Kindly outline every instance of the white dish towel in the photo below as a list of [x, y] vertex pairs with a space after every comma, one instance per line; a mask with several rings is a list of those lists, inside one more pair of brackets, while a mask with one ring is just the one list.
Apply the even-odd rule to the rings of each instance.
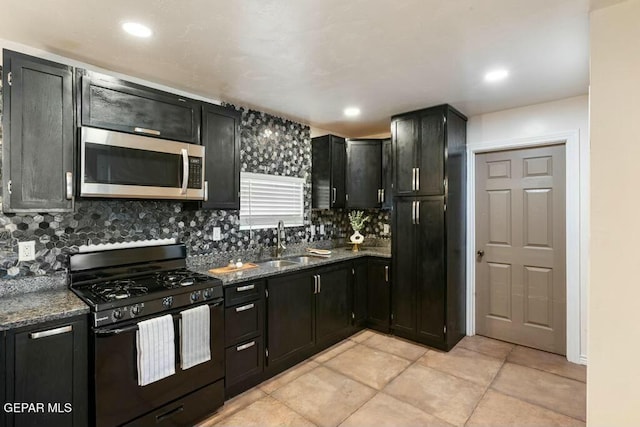
[[182, 369], [185, 370], [204, 362], [211, 360], [210, 341], [210, 310], [208, 304], [197, 307], [180, 312], [181, 317], [180, 324], [180, 356]]
[[173, 319], [171, 315], [166, 315], [144, 321], [138, 322], [138, 330], [136, 334], [137, 342], [137, 352], [138, 386], [144, 386], [169, 376], [175, 374], [175, 343]]

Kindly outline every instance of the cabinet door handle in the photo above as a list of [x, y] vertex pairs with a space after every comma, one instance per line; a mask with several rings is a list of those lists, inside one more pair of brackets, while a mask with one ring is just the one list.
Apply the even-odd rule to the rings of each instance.
[[72, 172], [66, 172], [65, 176], [66, 184], [66, 198], [67, 200], [71, 200], [73, 196], [73, 177]]
[[420, 168], [416, 168], [416, 191], [419, 191], [420, 189]]
[[235, 310], [236, 312], [240, 312], [252, 309], [255, 307], [255, 304], [253, 303], [250, 304], [239, 307], [238, 306]]
[[412, 204], [411, 212], [412, 224], [414, 225], [416, 224], [415, 219], [415, 201], [413, 201]]
[[205, 202], [208, 201], [208, 197], [209, 193], [208, 188], [208, 181], [204, 181], [204, 200]]
[[385, 201], [385, 189], [381, 189], [381, 203], [384, 203]]
[[72, 332], [74, 326], [70, 325], [66, 325], [68, 326], [64, 326], [44, 331], [30, 333], [29, 336], [30, 339], [37, 339], [44, 338], [61, 334]]
[[385, 280], [388, 284], [389, 280], [389, 266], [385, 266]]
[[241, 345], [237, 347], [236, 348], [237, 352], [239, 352], [247, 349], [253, 347], [256, 343], [257, 342], [253, 341], [252, 342]]
[[317, 287], [318, 289], [317, 282], [318, 284], [317, 279], [317, 275], [314, 275], [313, 277], [314, 289], [313, 293], [316, 294], [317, 294]]
[[256, 287], [255, 286], [254, 284], [250, 284], [250, 285], [241, 286], [236, 288], [237, 293], [238, 292], [242, 292], [245, 291], [252, 290]]
[[334, 186], [332, 189], [332, 203], [334, 203], [335, 205], [337, 198], [337, 190]]
[[415, 191], [415, 182], [416, 184], [415, 176], [415, 172], [416, 168], [412, 168], [412, 183], [411, 190], [414, 191]]
[[420, 223], [420, 201], [416, 201], [415, 213], [416, 223], [418, 226]]
[[182, 148], [181, 151], [183, 167], [183, 180], [180, 194], [184, 195], [185, 194], [187, 193], [187, 190], [189, 178], [189, 158], [188, 154], [187, 149]]
[[321, 293], [321, 275], [318, 275], [318, 293]]
[[143, 128], [139, 127], [135, 127], [134, 130], [134, 132], [147, 134], [159, 136], [161, 133], [160, 131], [152, 129]]

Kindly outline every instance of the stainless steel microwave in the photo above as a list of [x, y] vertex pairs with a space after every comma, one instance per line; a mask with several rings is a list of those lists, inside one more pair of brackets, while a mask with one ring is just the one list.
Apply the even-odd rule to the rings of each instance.
[[207, 186], [204, 180], [204, 156], [205, 150], [203, 146], [88, 127], [81, 127], [80, 197], [89, 197], [163, 199], [186, 200], [206, 200]]

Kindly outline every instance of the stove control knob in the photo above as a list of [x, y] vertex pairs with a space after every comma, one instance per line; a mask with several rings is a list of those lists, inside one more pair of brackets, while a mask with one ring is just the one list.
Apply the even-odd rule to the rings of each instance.
[[212, 297], [212, 289], [205, 289], [203, 294], [205, 299], [208, 299]]
[[138, 304], [136, 304], [131, 307], [130, 312], [132, 317], [137, 315], [140, 314], [141, 310], [141, 306]]
[[163, 307], [166, 309], [168, 309], [172, 307], [173, 303], [173, 298], [174, 297], [171, 296], [163, 298], [162, 303]]
[[117, 320], [121, 319], [122, 317], [122, 311], [119, 309], [115, 309], [112, 314], [114, 319]]
[[196, 291], [191, 293], [191, 300], [194, 302], [198, 301], [200, 297], [200, 292], [198, 291]]

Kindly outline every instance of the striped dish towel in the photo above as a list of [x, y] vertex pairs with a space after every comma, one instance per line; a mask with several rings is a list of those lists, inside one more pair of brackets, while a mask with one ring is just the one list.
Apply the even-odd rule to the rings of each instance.
[[138, 386], [144, 386], [169, 376], [175, 374], [175, 348], [173, 319], [171, 315], [167, 315], [143, 321], [138, 323], [138, 329], [136, 334], [137, 350]]
[[211, 360], [210, 339], [210, 310], [208, 305], [203, 305], [180, 312], [181, 317], [180, 324], [180, 350], [181, 368], [185, 370], [202, 363]]

